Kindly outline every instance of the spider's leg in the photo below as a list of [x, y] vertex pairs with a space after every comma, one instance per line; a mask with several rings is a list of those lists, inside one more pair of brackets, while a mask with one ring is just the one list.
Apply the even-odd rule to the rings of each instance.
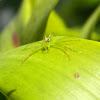
[[69, 49], [74, 51], [72, 47], [69, 43], [65, 43], [66, 47]]
[[24, 50], [26, 50], [26, 48], [27, 48], [29, 44], [27, 44], [23, 50], [22, 48], [22, 52]]
[[61, 43], [59, 43], [60, 46], [65, 49], [67, 55], [69, 60], [70, 60], [70, 55], [69, 50], [71, 50], [75, 52], [75, 50], [73, 50], [72, 46], [70, 44], [66, 43], [63, 43], [66, 45], [64, 45]]
[[51, 47], [58, 49], [59, 49], [64, 52], [67, 56], [70, 61], [70, 54], [66, 47], [62, 45], [51, 45]]
[[43, 45], [40, 46], [34, 49], [25, 56], [22, 61], [22, 65], [21, 66], [23, 65], [25, 60], [28, 58], [34, 53], [39, 50], [43, 48]]
[[32, 54], [32, 51], [30, 52], [24, 57], [22, 61], [22, 65], [21, 66], [23, 65], [25, 60]]
[[50, 46], [49, 42], [45, 41], [43, 41], [43, 45], [44, 51], [45, 49], [48, 53], [48, 51], [50, 47]]
[[[46, 41], [43, 41], [43, 47], [46, 51], [47, 50], [46, 45]], [[46, 38], [46, 37], [45, 36], [45, 38]]]
[[45, 45], [44, 48], [47, 52], [48, 50], [48, 49]]
[[75, 51], [71, 45], [67, 43], [68, 44], [64, 43], [66, 44], [65, 48], [66, 47], [74, 52], [75, 52]]
[[50, 47], [50, 43], [49, 45], [48, 43], [44, 45], [44, 49], [48, 52]]
[[63, 47], [65, 50], [69, 60], [70, 60], [70, 54], [68, 49], [70, 49], [64, 46]]
[[80, 41], [80, 39], [75, 39], [73, 38], [69, 39], [63, 38], [61, 38], [56, 41], [59, 43], [63, 42], [76, 41]]
[[[75, 51], [69, 43], [64, 43], [65, 45], [64, 46], [71, 50], [75, 52]], [[57, 44], [63, 45], [62, 41], [61, 43], [59, 43]]]
[[55, 33], [51, 32], [50, 33], [49, 38], [52, 39], [53, 38], [53, 34]]
[[[24, 49], [22, 49], [22, 52], [23, 50], [27, 50], [30, 49], [28, 46], [29, 46], [30, 44], [26, 44], [25, 48]], [[34, 42], [34, 44], [37, 44], [37, 42]], [[40, 44], [41, 44], [41, 43]], [[27, 47], [28, 47], [28, 48]]]

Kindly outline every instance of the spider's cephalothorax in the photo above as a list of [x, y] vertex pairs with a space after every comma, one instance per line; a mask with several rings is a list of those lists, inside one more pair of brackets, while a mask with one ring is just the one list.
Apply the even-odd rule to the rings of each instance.
[[48, 38], [45, 36], [45, 40], [46, 42], [50, 42], [51, 41], [53, 36], [52, 35], [51, 33]]
[[45, 41], [49, 42], [50, 40], [50, 38], [45, 38]]

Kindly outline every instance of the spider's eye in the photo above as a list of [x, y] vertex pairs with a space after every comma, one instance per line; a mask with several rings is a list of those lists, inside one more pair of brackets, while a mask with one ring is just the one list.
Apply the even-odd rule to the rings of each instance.
[[49, 37], [47, 41], [50, 41]]

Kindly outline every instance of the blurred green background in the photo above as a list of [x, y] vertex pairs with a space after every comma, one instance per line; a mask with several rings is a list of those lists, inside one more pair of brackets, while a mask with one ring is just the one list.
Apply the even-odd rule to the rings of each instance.
[[[81, 27], [93, 12], [99, 4], [100, 2], [100, 0], [60, 0], [56, 7], [55, 8], [56, 11], [61, 18], [62, 18], [69, 28], [77, 28], [77, 29]], [[1, 32], [8, 23], [14, 16], [17, 13], [22, 2], [22, 0], [0, 0], [0, 30]], [[99, 34], [100, 32], [100, 19], [99, 21], [96, 25], [95, 30], [95, 32]]]

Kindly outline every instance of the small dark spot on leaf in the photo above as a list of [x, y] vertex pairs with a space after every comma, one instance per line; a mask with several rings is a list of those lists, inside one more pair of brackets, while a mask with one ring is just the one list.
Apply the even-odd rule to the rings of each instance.
[[75, 78], [80, 78], [80, 75], [76, 74], [75, 75], [74, 74]]
[[12, 90], [7, 93], [7, 96], [9, 96], [14, 92], [17, 90], [15, 89]]

